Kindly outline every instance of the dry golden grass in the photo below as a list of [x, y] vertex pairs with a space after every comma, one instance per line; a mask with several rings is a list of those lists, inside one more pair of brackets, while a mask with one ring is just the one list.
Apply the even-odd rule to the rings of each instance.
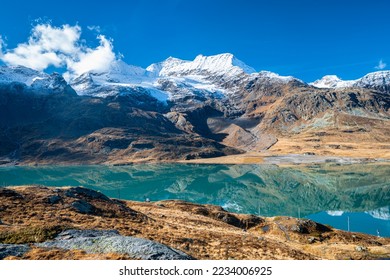
[[87, 254], [86, 252], [79, 250], [66, 250], [53, 248], [47, 249], [49, 248], [41, 248], [35, 247], [21, 257], [10, 256], [4, 259], [7, 260], [126, 260], [131, 259], [126, 255], [118, 254], [114, 253], [102, 254]]
[[189, 160], [180, 162], [197, 163], [234, 164], [253, 164], [265, 162], [267, 157], [272, 156], [298, 154], [314, 154], [318, 156], [327, 156], [375, 160], [380, 159], [390, 160], [390, 120], [360, 117], [346, 114], [324, 113], [322, 118], [305, 121], [301, 120], [295, 124], [286, 131], [278, 129], [274, 127], [266, 127], [262, 134], [274, 135], [278, 141], [266, 150], [261, 151], [257, 150], [249, 151], [244, 154], [216, 158]]
[[[5, 236], [14, 243], [42, 241], [53, 237], [52, 230], [60, 228], [101, 229], [116, 229], [123, 235], [139, 237], [156, 241], [180, 250], [198, 259], [363, 259], [390, 258], [390, 239], [317, 227], [313, 224], [289, 217], [261, 218], [255, 216], [229, 213], [217, 206], [207, 205], [198, 205], [181, 201], [163, 201], [151, 203], [94, 199], [86, 197], [82, 198], [96, 207], [97, 211], [92, 215], [78, 213], [69, 206], [75, 199], [64, 195], [65, 189], [34, 187], [18, 187], [16, 188], [7, 188], [15, 191], [20, 197], [0, 195], [0, 218], [3, 223], [0, 227], [0, 236]], [[108, 254], [102, 255], [89, 255], [81, 251], [50, 250], [39, 248], [35, 248], [21, 258], [28, 259], [127, 259], [125, 255]], [[47, 203], [47, 198], [55, 194], [62, 198], [61, 202], [54, 204]], [[360, 252], [355, 251], [356, 246], [364, 246], [367, 250]], [[298, 228], [302, 228], [307, 233], [299, 233]], [[308, 242], [313, 237], [315, 242]]]
[[268, 154], [275, 155], [298, 154], [313, 153], [320, 156], [330, 156], [343, 157], [356, 158], [379, 159], [390, 159], [390, 143], [366, 142], [348, 142], [349, 138], [342, 141], [336, 141], [335, 139], [331, 139], [315, 137], [306, 137], [304, 136], [299, 138], [280, 138], [276, 144], [269, 149]]
[[215, 164], [257, 164], [266, 162], [267, 157], [291, 155], [296, 155], [313, 154], [317, 156], [325, 156], [345, 158], [376, 160], [379, 159], [390, 160], [390, 143], [366, 142], [346, 142], [350, 139], [339, 140], [307, 136], [300, 136], [302, 137], [290, 138], [279, 138], [277, 143], [272, 146], [269, 150], [257, 152], [252, 151], [237, 155], [232, 155], [214, 158], [187, 160], [189, 161], [178, 161], [184, 163]]

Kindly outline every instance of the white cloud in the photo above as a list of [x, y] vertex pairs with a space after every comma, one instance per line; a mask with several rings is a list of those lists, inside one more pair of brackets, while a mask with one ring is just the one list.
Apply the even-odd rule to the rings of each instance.
[[81, 33], [81, 29], [78, 25], [74, 26], [64, 25], [60, 28], [53, 27], [49, 25], [38, 25], [33, 28], [32, 34], [29, 40], [29, 45], [39, 45], [45, 51], [52, 51], [61, 52], [67, 54], [73, 54], [78, 51], [77, 43], [80, 38]]
[[56, 53], [52, 52], [41, 52], [40, 46], [29, 46], [24, 44], [18, 46], [14, 52], [8, 52], [3, 55], [1, 59], [6, 63], [12, 65], [22, 65], [34, 69], [38, 70], [42, 70], [46, 68], [51, 65], [58, 67], [62, 66], [62, 60]]
[[[100, 43], [96, 48], [90, 48], [80, 39], [81, 35], [81, 28], [77, 25], [73, 26], [67, 25], [56, 27], [49, 24], [37, 24], [32, 30], [27, 42], [18, 44], [16, 48], [12, 49], [5, 49], [3, 53], [1, 50], [4, 43], [0, 36], [0, 59], [8, 65], [20, 65], [41, 71], [51, 66], [60, 67], [66, 67], [68, 71], [67, 76], [79, 75], [88, 71], [94, 71], [98, 72], [105, 71], [112, 62], [116, 60], [116, 56], [113, 50], [112, 42], [101, 35], [98, 36]], [[99, 27], [90, 27], [97, 31]]]
[[99, 33], [101, 33], [101, 27], [96, 25], [90, 25], [92, 26], [87, 26], [87, 29], [91, 31], [95, 31]]
[[112, 62], [116, 59], [113, 49], [112, 42], [107, 39], [103, 35], [99, 35], [98, 38], [100, 40], [100, 44], [97, 48], [93, 49], [87, 48], [78, 54], [78, 60], [76, 61], [70, 59], [67, 63], [69, 71], [73, 74], [80, 75], [88, 71], [103, 72], [107, 70]]
[[63, 25], [62, 27], [53, 27], [48, 24], [41, 24], [35, 26], [32, 31], [27, 43], [18, 44], [17, 47], [11, 50], [6, 50], [1, 58], [6, 64], [13, 65], [21, 65], [38, 70], [43, 70], [52, 65], [57, 67], [64, 66], [64, 56], [75, 55], [78, 50], [77, 43], [80, 37], [81, 31], [80, 27], [76, 25], [76, 26]]
[[387, 64], [381, 59], [378, 64], [379, 65], [375, 66], [375, 69], [382, 70], [385, 68], [386, 68]]

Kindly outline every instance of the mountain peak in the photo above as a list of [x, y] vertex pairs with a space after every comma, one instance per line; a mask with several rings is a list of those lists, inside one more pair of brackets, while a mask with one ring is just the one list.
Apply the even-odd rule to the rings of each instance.
[[62, 93], [66, 92], [67, 93], [72, 94], [76, 93], [69, 86], [61, 74], [55, 73], [49, 74], [25, 67], [26, 66], [0, 66], [0, 84], [4, 84], [17, 83], [24, 84], [32, 92], [41, 94]]
[[358, 80], [355, 84], [355, 86], [360, 87], [377, 89], [378, 90], [390, 92], [390, 70], [385, 70], [387, 71], [379, 71], [370, 73], [364, 76]]
[[336, 75], [327, 75], [311, 83], [308, 83], [311, 85], [318, 88], [339, 88], [350, 87], [357, 81], [355, 80], [349, 80], [345, 81], [341, 79]]
[[276, 80], [281, 82], [285, 82], [286, 83], [295, 80], [299, 82], [304, 83], [304, 82], [300, 80], [295, 78], [292, 76], [282, 76], [276, 73], [268, 71], [260, 71], [258, 74], [259, 77], [264, 78], [275, 81]]
[[378, 71], [370, 73], [356, 80], [348, 80], [344, 81], [335, 75], [327, 75], [320, 79], [313, 82], [309, 84], [318, 88], [339, 88], [354, 87], [371, 88], [380, 90], [385, 91], [389, 91], [390, 87], [389, 88], [390, 80], [390, 70], [384, 71]]
[[187, 62], [186, 61], [170, 56], [168, 58], [163, 61], [157, 63], [153, 63], [145, 69], [149, 72], [151, 76], [156, 76], [154, 77], [160, 76], [163, 74], [160, 72], [168, 71], [176, 66], [185, 62]]
[[389, 83], [390, 81], [390, 70], [387, 70], [383, 71], [378, 71], [370, 73], [367, 74], [359, 80], [367, 83], [377, 83], [375, 84], [382, 83]]
[[208, 56], [198, 55], [192, 63], [192, 67], [198, 70], [205, 70], [214, 73], [221, 72], [225, 74], [231, 75], [235, 75], [243, 73], [249, 74], [257, 72], [254, 69], [235, 57], [232, 53], [223, 53], [216, 55]]
[[211, 56], [205, 56], [201, 54], [195, 57], [194, 61], [183, 60], [171, 57], [161, 62], [150, 65], [146, 70], [150, 72], [155, 76], [175, 76], [198, 75], [212, 74], [233, 76], [246, 73], [247, 74], [255, 73], [255, 70], [236, 58], [233, 54], [229, 53], [220, 54]]
[[107, 73], [111, 75], [130, 76], [137, 76], [144, 75], [146, 71], [146, 70], [140, 67], [132, 65], [130, 65], [121, 60], [117, 60], [113, 62], [112, 62], [107, 72]]
[[210, 58], [219, 61], [224, 61], [232, 63], [233, 59], [235, 59], [234, 55], [230, 53], [221, 53], [223, 54], [219, 54], [210, 56], [205, 56], [201, 54], [197, 55], [194, 61], [199, 61]]
[[49, 76], [50, 75], [22, 66], [0, 66], [0, 83], [18, 82], [20, 83], [27, 84], [25, 85], [30, 86], [35, 80], [40, 79], [48, 78]]

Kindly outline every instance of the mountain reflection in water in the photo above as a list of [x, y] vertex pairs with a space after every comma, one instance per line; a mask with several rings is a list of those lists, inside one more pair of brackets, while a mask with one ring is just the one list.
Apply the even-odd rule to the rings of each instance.
[[381, 233], [388, 231], [387, 235], [390, 236], [390, 164], [365, 164], [343, 165], [327, 164], [319, 165], [284, 167], [273, 165], [198, 165], [176, 164], [140, 164], [127, 166], [70, 166], [38, 167], [0, 167], [0, 182], [3, 186], [39, 184], [49, 186], [82, 186], [98, 190], [111, 197], [141, 201], [148, 197], [153, 201], [167, 199], [181, 199], [199, 203], [218, 204], [230, 211], [256, 214], [264, 216], [279, 216], [277, 215], [308, 217], [324, 222], [324, 217], [329, 217], [327, 221], [348, 215], [348, 213], [359, 213], [372, 218], [365, 219], [365, 223], [372, 223], [375, 219], [379, 224], [370, 226], [370, 233], [378, 230], [374, 227], [381, 227]]

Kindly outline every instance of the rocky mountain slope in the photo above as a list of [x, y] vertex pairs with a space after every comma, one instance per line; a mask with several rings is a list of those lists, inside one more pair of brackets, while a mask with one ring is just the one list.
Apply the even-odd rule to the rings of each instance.
[[274, 154], [299, 153], [311, 153], [327, 155], [359, 156], [362, 147], [374, 146], [380, 150], [374, 154], [363, 152], [362, 157], [390, 157], [388, 144], [390, 135], [390, 71], [382, 71], [369, 74], [355, 81], [343, 81], [334, 76], [328, 76], [309, 85], [291, 76], [286, 77], [267, 71], [257, 72], [231, 54], [222, 54], [213, 56], [197, 56], [192, 62], [170, 57], [162, 62], [153, 64], [145, 69], [129, 65], [119, 60], [114, 62], [106, 72], [88, 72], [77, 77], [67, 76], [68, 82], [59, 74], [45, 74], [23, 67], [0, 67], [0, 156], [3, 163], [11, 162], [38, 163], [58, 162], [123, 163], [136, 161], [165, 160], [184, 160], [266, 150]]

